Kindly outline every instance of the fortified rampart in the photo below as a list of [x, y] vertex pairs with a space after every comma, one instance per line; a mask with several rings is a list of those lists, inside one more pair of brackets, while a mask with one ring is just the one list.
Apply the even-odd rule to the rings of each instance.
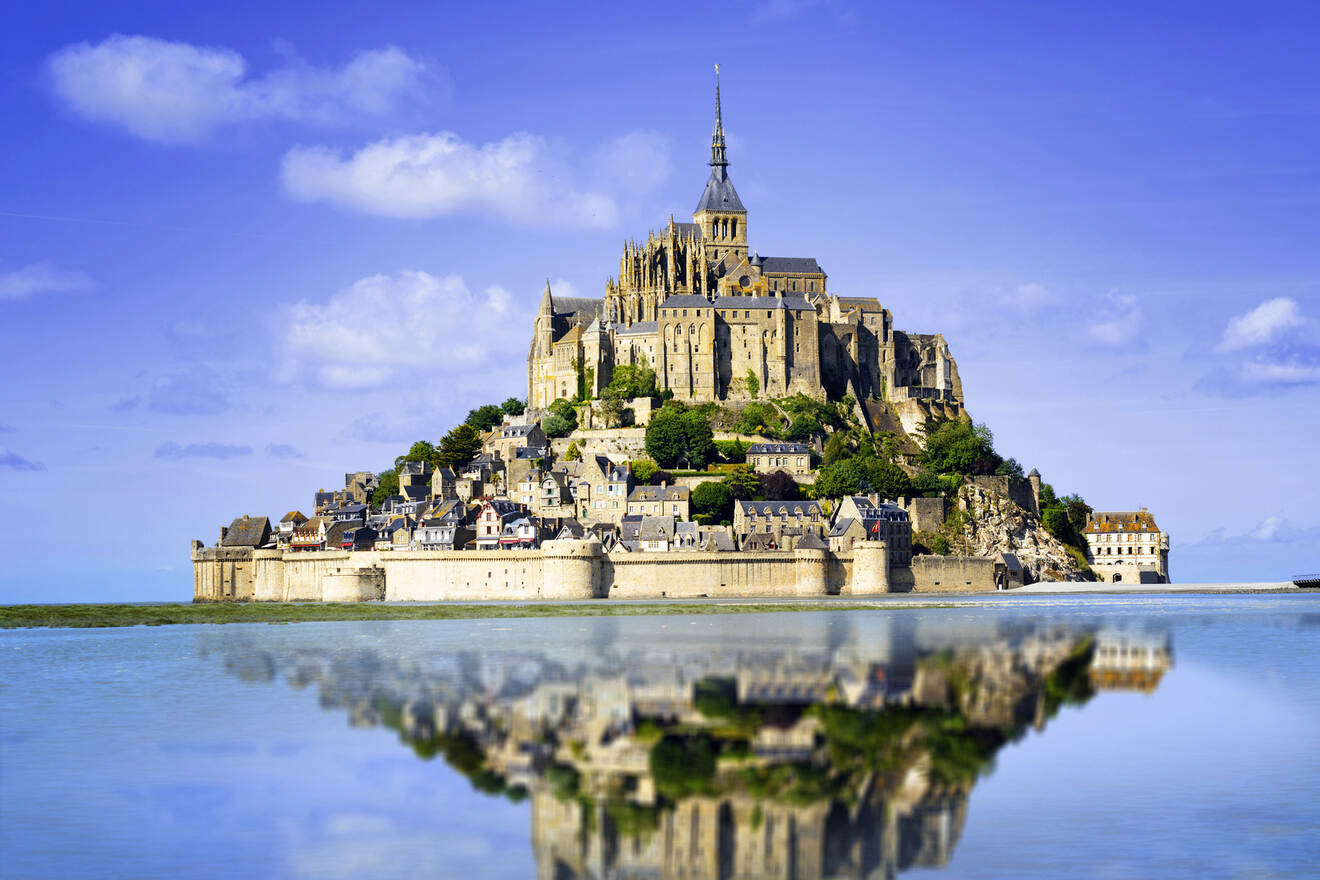
[[195, 601], [440, 601], [686, 598], [796, 598], [834, 595], [862, 596], [911, 591], [987, 591], [996, 589], [1003, 566], [993, 557], [916, 557], [911, 566], [890, 566], [884, 541], [864, 542], [848, 554], [811, 549], [757, 552], [692, 552], [607, 554], [595, 540], [547, 541], [539, 551], [337, 551], [297, 552], [192, 546]]

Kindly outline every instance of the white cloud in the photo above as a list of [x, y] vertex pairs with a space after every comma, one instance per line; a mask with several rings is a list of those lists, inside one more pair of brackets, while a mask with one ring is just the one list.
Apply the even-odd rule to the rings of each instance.
[[8, 273], [0, 274], [0, 300], [22, 300], [36, 294], [55, 292], [79, 292], [92, 289], [95, 285], [91, 278], [81, 273], [63, 270], [48, 261], [40, 261]]
[[1029, 282], [1017, 285], [1005, 298], [1010, 303], [1023, 310], [1030, 311], [1054, 302], [1055, 298], [1053, 294], [1045, 285], [1034, 282]]
[[496, 142], [478, 145], [467, 142], [452, 132], [400, 136], [369, 144], [347, 158], [326, 147], [295, 147], [284, 156], [281, 174], [286, 193], [301, 201], [323, 201], [368, 213], [399, 218], [429, 218], [460, 213], [488, 213], [525, 225], [607, 228], [615, 225], [619, 214], [614, 198], [606, 192], [588, 190], [573, 184], [573, 168], [545, 138], [519, 132]]
[[529, 316], [515, 307], [510, 293], [496, 285], [474, 294], [458, 275], [439, 276], [409, 269], [394, 276], [378, 275], [361, 279], [323, 304], [301, 301], [287, 310], [280, 376], [285, 381], [301, 380], [329, 388], [350, 390], [380, 387], [396, 380], [415, 383], [444, 374], [479, 373], [496, 360], [519, 359]]
[[1292, 526], [1285, 517], [1277, 515], [1269, 515], [1244, 534], [1230, 534], [1226, 528], [1221, 527], [1214, 530], [1199, 540], [1190, 542], [1189, 546], [1269, 544], [1313, 544], [1320, 539], [1320, 526], [1300, 527]]
[[1110, 345], [1122, 345], [1130, 342], [1137, 336], [1142, 320], [1142, 310], [1135, 295], [1111, 291], [1106, 297], [1106, 303], [1102, 311], [1095, 316], [1089, 328], [1090, 336], [1100, 342]]
[[155, 458], [167, 460], [179, 460], [191, 458], [200, 458], [226, 460], [251, 455], [253, 450], [251, 446], [213, 442], [191, 443], [185, 445], [170, 441], [157, 447], [153, 454]]
[[1219, 347], [1219, 351], [1233, 351], [1261, 345], [1276, 337], [1282, 331], [1302, 325], [1304, 321], [1295, 300], [1285, 297], [1278, 297], [1266, 301], [1242, 315], [1230, 318]]
[[1243, 379], [1248, 382], [1276, 385], [1299, 385], [1320, 383], [1320, 364], [1308, 364], [1295, 360], [1280, 362], [1259, 360], [1243, 363]]
[[114, 34], [97, 44], [80, 43], [64, 47], [50, 56], [47, 65], [56, 94], [75, 112], [87, 119], [114, 124], [141, 138], [169, 143], [202, 139], [220, 125], [265, 118], [294, 120], [326, 125], [344, 123], [358, 117], [389, 115], [408, 100], [422, 97], [427, 65], [395, 47], [361, 52], [339, 70], [319, 68], [296, 60], [259, 78], [248, 77], [244, 58], [232, 49], [168, 41], [146, 36]]

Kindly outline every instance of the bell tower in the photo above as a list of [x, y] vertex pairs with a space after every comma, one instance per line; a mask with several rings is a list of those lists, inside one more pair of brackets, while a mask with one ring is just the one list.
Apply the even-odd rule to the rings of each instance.
[[719, 64], [715, 68], [716, 77], [715, 102], [715, 123], [713, 128], [710, 166], [712, 170], [692, 219], [700, 228], [707, 247], [707, 255], [731, 267], [747, 256], [746, 211], [727, 172], [728, 164], [722, 118], [719, 78]]

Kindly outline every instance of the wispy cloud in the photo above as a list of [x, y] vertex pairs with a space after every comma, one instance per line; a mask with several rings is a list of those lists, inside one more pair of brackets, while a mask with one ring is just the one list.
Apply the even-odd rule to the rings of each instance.
[[374, 389], [396, 380], [417, 382], [449, 374], [476, 373], [487, 367], [494, 358], [505, 358], [512, 345], [521, 343], [529, 315], [515, 308], [511, 293], [495, 285], [475, 294], [458, 275], [438, 276], [410, 269], [394, 276], [380, 275], [363, 278], [323, 303], [300, 302], [287, 309], [280, 375], [286, 381], [300, 380], [332, 389]]
[[649, 133], [631, 133], [601, 146], [598, 161], [580, 168], [566, 147], [530, 133], [517, 133], [498, 141], [475, 145], [450, 132], [399, 136], [371, 143], [348, 156], [324, 146], [296, 147], [285, 155], [280, 174], [285, 192], [294, 200], [325, 203], [380, 216], [416, 219], [463, 214], [489, 215], [526, 226], [609, 228], [617, 224], [620, 214], [614, 193], [645, 191], [655, 186], [669, 174], [668, 142]]
[[244, 57], [232, 49], [168, 41], [148, 36], [115, 34], [96, 44], [84, 42], [67, 46], [52, 54], [46, 63], [56, 95], [74, 112], [87, 119], [116, 125], [141, 138], [162, 142], [196, 141], [206, 137], [219, 126], [260, 119], [280, 119], [336, 126], [361, 117], [389, 116], [409, 101], [418, 101], [425, 95], [427, 64], [394, 47], [360, 52], [340, 69], [319, 68], [293, 58], [261, 77], [249, 77]]
[[1245, 313], [1229, 320], [1219, 347], [1219, 351], [1236, 351], [1265, 344], [1279, 337], [1282, 333], [1305, 324], [1296, 300], [1285, 297], [1278, 297], [1266, 301]]
[[0, 469], [5, 469], [19, 471], [46, 471], [45, 465], [31, 460], [19, 455], [6, 447], [0, 447]]
[[95, 282], [83, 273], [61, 269], [50, 261], [40, 261], [10, 272], [0, 274], [0, 300], [22, 300], [42, 293], [64, 293], [88, 291], [95, 287]]
[[1247, 531], [1238, 533], [1230, 533], [1225, 527], [1216, 529], [1198, 541], [1191, 542], [1188, 546], [1287, 544], [1320, 542], [1320, 526], [1300, 527], [1293, 527], [1287, 519], [1279, 515], [1272, 515], [1266, 517]]
[[1088, 328], [1091, 338], [1104, 344], [1116, 346], [1131, 343], [1138, 335], [1143, 317], [1142, 309], [1136, 296], [1132, 294], [1122, 294], [1115, 290], [1108, 293], [1095, 314]]
[[157, 447], [154, 453], [154, 458], [168, 460], [179, 460], [193, 458], [228, 460], [253, 454], [252, 447], [245, 445], [236, 445], [213, 442], [182, 444], [171, 441]]
[[289, 444], [278, 443], [271, 443], [266, 446], [266, 452], [271, 457], [289, 460], [294, 459], [301, 459], [305, 457], [304, 453], [295, 447]]
[[156, 377], [146, 392], [121, 398], [109, 407], [116, 412], [127, 412], [140, 408], [167, 415], [186, 416], [199, 416], [216, 415], [228, 411], [230, 404], [221, 379], [214, 371], [207, 367], [200, 366]]
[[1295, 388], [1320, 384], [1320, 340], [1306, 330], [1313, 326], [1312, 320], [1303, 314], [1296, 300], [1288, 297], [1276, 297], [1229, 319], [1216, 351], [1238, 358], [1246, 358], [1233, 363], [1225, 358], [1197, 383], [1197, 387], [1228, 398], [1280, 392]]

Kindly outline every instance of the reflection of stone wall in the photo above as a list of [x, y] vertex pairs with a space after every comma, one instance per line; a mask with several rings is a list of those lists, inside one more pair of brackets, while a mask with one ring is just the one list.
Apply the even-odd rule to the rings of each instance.
[[657, 828], [640, 834], [621, 833], [603, 806], [558, 800], [544, 790], [532, 794], [532, 846], [540, 880], [615, 877], [695, 878], [775, 878], [805, 880], [892, 877], [897, 871], [919, 866], [934, 867], [948, 863], [965, 822], [968, 796], [964, 789], [932, 789], [920, 782], [888, 799], [875, 787], [855, 806], [828, 800], [797, 806], [740, 794], [722, 798], [692, 797], [659, 812]]
[[605, 554], [596, 541], [552, 541], [535, 551], [293, 551], [193, 547], [195, 601], [453, 601], [614, 598], [774, 598], [872, 595], [913, 590], [984, 591], [995, 589], [993, 558], [918, 556], [910, 566], [891, 566], [884, 542], [863, 542], [844, 555], [822, 550], [711, 553], [699, 552]]

